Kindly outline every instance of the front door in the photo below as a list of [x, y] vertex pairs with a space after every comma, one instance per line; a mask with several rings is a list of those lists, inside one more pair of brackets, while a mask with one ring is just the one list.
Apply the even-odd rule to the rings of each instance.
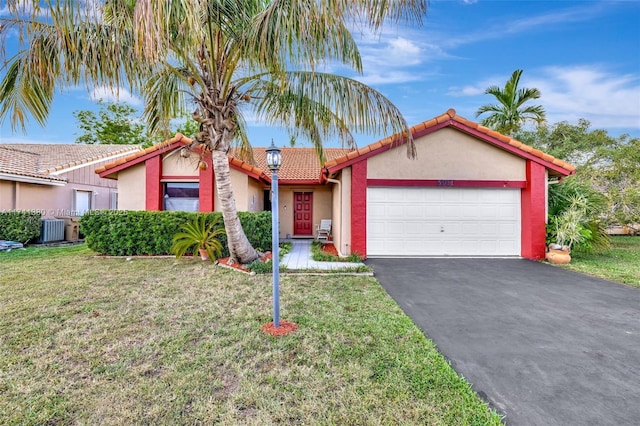
[[294, 192], [294, 235], [299, 236], [305, 236], [307, 235], [311, 236], [313, 232], [312, 228], [313, 192]]

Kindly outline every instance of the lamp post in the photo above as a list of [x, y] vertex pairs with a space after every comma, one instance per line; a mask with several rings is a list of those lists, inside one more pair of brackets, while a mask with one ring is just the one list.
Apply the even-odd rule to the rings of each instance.
[[268, 168], [272, 171], [271, 186], [272, 234], [272, 254], [273, 276], [273, 323], [274, 327], [279, 327], [280, 323], [279, 312], [279, 222], [278, 199], [278, 177], [277, 172], [280, 167], [282, 162], [281, 150], [275, 146], [272, 139], [271, 145], [266, 151], [266, 161]]

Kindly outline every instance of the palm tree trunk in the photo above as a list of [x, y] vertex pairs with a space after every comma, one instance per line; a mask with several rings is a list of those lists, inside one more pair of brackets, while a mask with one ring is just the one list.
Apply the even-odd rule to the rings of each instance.
[[254, 249], [248, 240], [243, 230], [239, 219], [234, 195], [231, 183], [229, 163], [227, 153], [216, 150], [212, 150], [212, 157], [217, 193], [226, 231], [231, 260], [244, 264], [249, 263], [255, 260], [259, 257], [259, 253]]

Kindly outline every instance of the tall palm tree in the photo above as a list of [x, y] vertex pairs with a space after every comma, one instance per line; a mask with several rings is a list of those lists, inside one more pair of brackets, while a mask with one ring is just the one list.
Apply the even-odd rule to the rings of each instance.
[[491, 86], [485, 90], [485, 94], [493, 95], [497, 100], [499, 104], [487, 104], [480, 107], [475, 113], [476, 118], [485, 113], [492, 113], [481, 121], [480, 124], [491, 128], [503, 134], [511, 136], [520, 129], [525, 122], [532, 121], [539, 125], [545, 121], [545, 111], [543, 107], [539, 105], [534, 106], [530, 105], [525, 106], [524, 104], [532, 100], [540, 98], [541, 92], [535, 88], [518, 88], [519, 81], [523, 71], [521, 70], [515, 70], [512, 75], [503, 88], [496, 86]]
[[407, 138], [408, 156], [415, 157], [415, 151], [407, 124], [398, 109], [381, 94], [356, 80], [319, 71], [319, 67], [328, 62], [339, 62], [357, 72], [362, 72], [361, 57], [347, 23], [378, 31], [387, 20], [420, 23], [426, 11], [426, 0], [369, 1], [365, 0], [105, 0], [97, 7], [88, 7], [94, 3], [74, 0], [8, 2], [9, 18], [0, 18], [0, 42], [17, 33], [19, 38], [19, 52], [5, 63], [6, 74], [0, 85], [0, 119], [10, 114], [13, 127], [23, 126], [28, 116], [44, 124], [57, 88], [84, 84], [89, 88], [104, 84], [115, 89], [124, 85], [145, 98], [144, 116], [151, 131], [164, 128], [170, 119], [195, 106], [194, 118], [201, 124], [194, 141], [211, 152], [218, 193], [232, 259], [245, 263], [257, 258], [258, 254], [248, 241], [240, 225], [230, 178], [227, 156], [233, 144], [250, 153], [244, 117], [249, 111], [267, 123], [289, 129], [294, 136], [306, 137], [315, 147], [321, 159], [323, 142], [330, 138], [339, 138], [345, 146], [355, 146], [352, 132], [401, 133]]

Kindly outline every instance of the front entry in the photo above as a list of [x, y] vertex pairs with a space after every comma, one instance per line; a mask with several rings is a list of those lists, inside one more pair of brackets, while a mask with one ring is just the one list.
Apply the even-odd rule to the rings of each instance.
[[313, 200], [313, 192], [294, 192], [294, 235], [299, 236], [312, 236], [313, 234], [312, 224]]

